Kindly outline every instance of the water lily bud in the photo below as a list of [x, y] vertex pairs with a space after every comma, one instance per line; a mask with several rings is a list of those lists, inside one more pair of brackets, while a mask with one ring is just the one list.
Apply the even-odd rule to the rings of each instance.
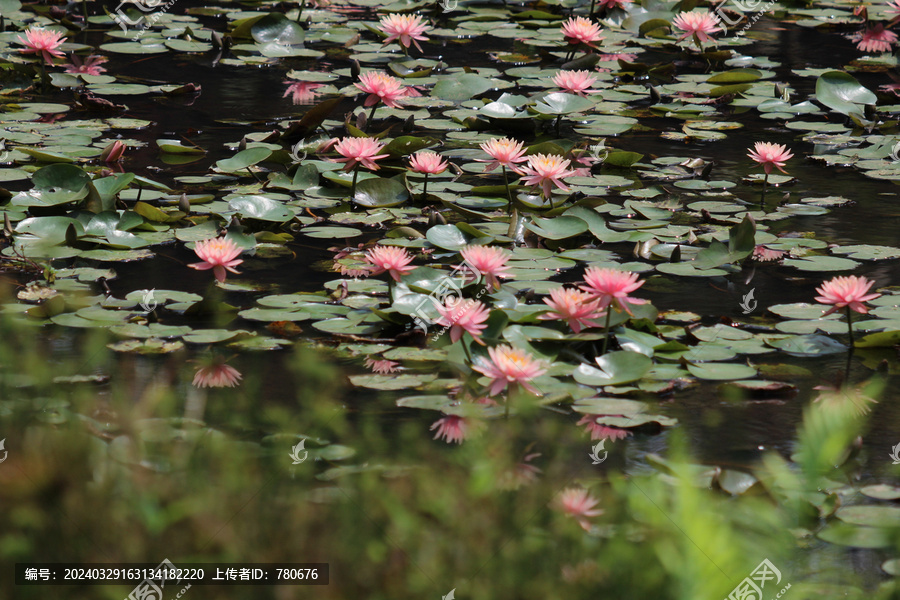
[[100, 156], [100, 160], [106, 163], [120, 162], [126, 148], [126, 146], [123, 142], [116, 140], [105, 147]]

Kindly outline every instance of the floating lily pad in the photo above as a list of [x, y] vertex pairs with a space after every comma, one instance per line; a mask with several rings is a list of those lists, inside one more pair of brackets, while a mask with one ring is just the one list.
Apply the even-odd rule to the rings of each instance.
[[646, 355], [634, 352], [622, 352], [610, 353], [595, 359], [599, 369], [589, 365], [582, 364], [577, 367], [574, 373], [575, 380], [579, 383], [595, 386], [618, 385], [638, 380], [652, 367], [652, 359]]
[[423, 375], [403, 374], [394, 374], [390, 375], [358, 375], [348, 377], [351, 383], [356, 386], [382, 390], [395, 390], [413, 388], [418, 388], [436, 379], [438, 375], [432, 374]]
[[848, 347], [833, 339], [820, 335], [797, 335], [778, 339], [766, 338], [765, 343], [784, 352], [793, 356], [815, 356], [839, 353], [846, 351]]
[[702, 379], [719, 381], [724, 380], [735, 380], [751, 378], [757, 375], [756, 369], [747, 365], [728, 363], [704, 363], [700, 364], [688, 364], [687, 368], [690, 373], [696, 377]]
[[884, 548], [892, 545], [893, 534], [889, 530], [875, 527], [862, 527], [838, 522], [830, 525], [816, 535], [820, 539], [838, 545], [859, 548]]

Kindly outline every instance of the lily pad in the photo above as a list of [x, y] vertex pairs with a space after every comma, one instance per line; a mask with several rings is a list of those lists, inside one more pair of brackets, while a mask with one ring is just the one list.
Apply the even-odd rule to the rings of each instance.
[[586, 385], [597, 386], [618, 385], [638, 380], [652, 367], [652, 359], [644, 354], [633, 352], [621, 351], [607, 354], [595, 359], [599, 369], [589, 365], [582, 364], [577, 367], [574, 373], [574, 377], [577, 382]]

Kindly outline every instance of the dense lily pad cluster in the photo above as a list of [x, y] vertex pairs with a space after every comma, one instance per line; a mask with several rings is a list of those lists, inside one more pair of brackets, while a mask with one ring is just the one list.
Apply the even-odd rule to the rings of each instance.
[[[806, 97], [777, 80], [779, 64], [767, 57], [742, 55], [752, 40], [733, 34], [751, 15], [726, 20], [694, 1], [633, 3], [626, 0], [496, 7], [473, 6], [440, 12], [419, 3], [352, 12], [336, 6], [159, 12], [148, 26], [130, 30], [124, 17], [92, 10], [82, 21], [29, 12], [16, 0], [0, 0], [7, 29], [0, 34], [4, 138], [0, 156], [6, 260], [36, 280], [3, 310], [65, 327], [106, 328], [122, 339], [113, 350], [165, 354], [191, 345], [270, 351], [291, 345], [300, 332], [331, 343], [347, 342], [371, 372], [349, 377], [355, 387], [404, 392], [396, 406], [435, 411], [434, 438], [457, 444], [516, 412], [543, 405], [561, 411], [592, 440], [619, 440], [677, 425], [656, 402], [707, 381], [762, 397], [791, 395], [770, 356], [813, 357], [896, 345], [900, 339], [900, 300], [884, 275], [871, 280], [844, 275], [821, 285], [817, 302], [770, 305], [765, 316], [710, 320], [687, 307], [661, 312], [644, 297], [698, 278], [726, 288], [748, 283], [758, 270], [824, 278], [900, 258], [900, 247], [839, 243], [785, 230], [780, 222], [851, 211], [854, 198], [782, 196], [797, 181], [782, 169], [788, 160], [850, 166], [875, 179], [900, 180], [894, 101], [865, 87], [846, 70], [807, 68], [792, 75], [810, 80]], [[295, 118], [265, 124], [241, 122], [242, 133], [227, 145], [228, 157], [212, 162], [189, 134], [154, 140], [161, 164], [202, 166], [199, 174], [177, 176], [126, 169], [151, 121], [130, 117], [123, 97], [194, 97], [203, 91], [191, 82], [161, 84], [112, 69], [106, 56], [146, 57], [171, 52], [228, 68], [277, 68]], [[114, 279], [116, 262], [151, 260], [172, 247], [197, 254], [201, 262], [171, 266], [210, 285], [204, 294], [167, 290], [132, 289], [122, 298], [96, 292], [93, 281]], [[338, 275], [320, 290], [268, 289], [257, 275], [271, 266], [303, 262], [303, 243], [336, 239], [326, 269]], [[724, 169], [708, 146], [743, 128], [742, 113], [770, 122], [777, 131], [759, 131], [744, 162]], [[810, 6], [787, 9], [801, 27], [840, 27], [868, 23], [869, 16]], [[597, 500], [582, 488], [564, 490], [558, 508], [590, 531]], [[468, 63], [440, 51], [479, 36], [515, 48]], [[736, 495], [762, 483], [749, 473], [701, 471], [700, 481]], [[217, 358], [196, 373], [198, 387], [235, 387], [242, 376]], [[893, 48], [891, 24], [867, 26], [858, 49], [875, 53]], [[684, 145], [678, 157], [638, 152], [641, 135]], [[803, 499], [826, 517], [834, 513], [831, 492]], [[852, 68], [887, 70], [892, 58], [863, 57]], [[103, 33], [97, 48], [79, 42], [78, 26]], [[871, 518], [850, 506], [837, 514], [850, 524]], [[224, 30], [211, 27], [212, 14], [228, 20]], [[897, 14], [897, 3], [871, 12]], [[832, 312], [846, 307], [847, 323]], [[867, 317], [852, 322], [851, 309]]]
[[[641, 381], [637, 389], [669, 392], [693, 378], [740, 379], [756, 375], [752, 365], [727, 362], [739, 354], [721, 339], [699, 340], [676, 320], [660, 322], [649, 304], [635, 314], [607, 310], [591, 294], [555, 284], [548, 276], [579, 268], [657, 273], [670, 277], [727, 277], [743, 261], [767, 261], [811, 271], [849, 270], [859, 262], [840, 254], [879, 260], [900, 255], [900, 250], [880, 246], [858, 253], [809, 238], [780, 238], [767, 233], [761, 224], [791, 216], [822, 214], [841, 201], [824, 198], [772, 206], [765, 203], [765, 187], [791, 183], [790, 176], [769, 175], [793, 156], [783, 145], [759, 141], [749, 156], [766, 168], [764, 177], [749, 175], [741, 182], [714, 180], [709, 165], [660, 156], [645, 164], [643, 154], [604, 145], [639, 123], [622, 109], [650, 97], [652, 113], [685, 122], [680, 132], [663, 132], [669, 139], [714, 140], [735, 123], [712, 119], [716, 108], [703, 98], [754, 107], [764, 116], [797, 124], [793, 116], [824, 114], [810, 100], [793, 105], [762, 59], [750, 60], [727, 48], [747, 43], [729, 33], [718, 15], [673, 3], [650, 11], [616, 1], [592, 8], [588, 16], [535, 11], [512, 14], [515, 32], [556, 48], [544, 67], [460, 68], [427, 57], [434, 42], [483, 28], [464, 16], [449, 19], [455, 29], [428, 25], [427, 15], [385, 11], [377, 23], [350, 21], [331, 10], [311, 10], [307, 27], [298, 22], [301, 12], [236, 15], [225, 33], [206, 28], [194, 17], [162, 13], [137, 41], [102, 43], [99, 50], [113, 53], [201, 52], [219, 49], [214, 61], [235, 64], [317, 57], [333, 45], [354, 41], [351, 69], [289, 71], [286, 95], [299, 105], [325, 98], [275, 133], [247, 132], [233, 157], [217, 161], [209, 177], [164, 184], [136, 173], [93, 168], [85, 161], [119, 165], [128, 142], [113, 140], [100, 151], [52, 144], [53, 128], [40, 135], [10, 130], [8, 160], [23, 166], [4, 170], [4, 181], [31, 178], [32, 187], [12, 196], [6, 214], [14, 235], [6, 254], [38, 259], [134, 260], [153, 256], [152, 247], [173, 240], [189, 243], [221, 283], [239, 255], [278, 258], [295, 231], [312, 238], [354, 238], [364, 233], [354, 226], [394, 220], [395, 226], [373, 251], [343, 249], [334, 266], [356, 276], [328, 285], [341, 293], [337, 302], [320, 295], [267, 296], [238, 314], [249, 320], [276, 322], [313, 321], [313, 327], [327, 334], [393, 336], [443, 322], [468, 358], [463, 375], [475, 362], [455, 320], [490, 314], [475, 342], [518, 343], [564, 378], [551, 398], [583, 398], [589, 384], [604, 395], [632, 392], [613, 386]], [[65, 74], [51, 72], [61, 50], [95, 50], [72, 45], [55, 25], [22, 18], [24, 53], [41, 53], [54, 87], [83, 89], [90, 95], [139, 93], [134, 85], [83, 66], [105, 60], [94, 55]], [[468, 279], [456, 291], [474, 301], [457, 314], [443, 300], [454, 272], [438, 264], [410, 268], [414, 258], [445, 263], [472, 246], [511, 250], [507, 283], [484, 271], [484, 290]], [[860, 124], [878, 124], [871, 94], [846, 73], [828, 70], [817, 78], [816, 101]], [[88, 297], [27, 310], [55, 321], [91, 325], [133, 320], [127, 304], [93, 303]], [[677, 40], [691, 38], [701, 52], [684, 56], [727, 68], [708, 76], [634, 63], [625, 58], [653, 48], [678, 49]], [[631, 353], [613, 365], [629, 365], [627, 378], [610, 370], [589, 378], [591, 358], [604, 358], [611, 339], [613, 351]], [[206, 151], [185, 140], [157, 139], [161, 156], [201, 159]], [[755, 348], [795, 348], [816, 331], [766, 334]], [[356, 106], [372, 108], [340, 124], [329, 120], [343, 99], [368, 94]], [[640, 261], [624, 262], [606, 244], [637, 243]], [[376, 256], [405, 248], [411, 252], [402, 266], [385, 266]], [[663, 199], [659, 183], [672, 182], [685, 196], [682, 206]], [[101, 127], [140, 128], [143, 122], [109, 117]], [[743, 200], [752, 184], [763, 183], [762, 206]], [[123, 25], [117, 16], [88, 16], [90, 26]], [[587, 345], [562, 358], [553, 340]], [[158, 310], [190, 313], [191, 304], [163, 301]], [[391, 273], [391, 287], [358, 276], [386, 271]], [[567, 322], [569, 331], [537, 325], [555, 318]], [[229, 248], [210, 261], [207, 246], [215, 242]], [[62, 105], [32, 104], [31, 110], [48, 112], [68, 109]], [[81, 319], [78, 310], [101, 310], [105, 319]], [[415, 45], [422, 58], [396, 57], [396, 46], [406, 53]], [[445, 136], [415, 135], [417, 122]], [[541, 304], [523, 301], [524, 294], [548, 295]], [[201, 194], [183, 192], [189, 183], [205, 184]], [[349, 202], [361, 213], [331, 212]], [[111, 27], [106, 33], [113, 39], [130, 33]], [[18, 50], [12, 45], [4, 56], [15, 63]], [[216, 310], [208, 298], [192, 306]], [[308, 216], [309, 209], [330, 211], [324, 216]], [[264, 347], [279, 347], [284, 341], [273, 338]], [[414, 213], [431, 214], [428, 226]], [[407, 134], [396, 136], [399, 117]], [[502, 184], [491, 174], [501, 166]], [[180, 91], [161, 85], [156, 93]], [[603, 348], [588, 349], [602, 336]], [[720, 49], [702, 49], [716, 39]]]

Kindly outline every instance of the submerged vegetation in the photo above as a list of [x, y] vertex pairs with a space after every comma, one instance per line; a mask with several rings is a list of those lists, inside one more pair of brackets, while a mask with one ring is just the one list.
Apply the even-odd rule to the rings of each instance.
[[[300, 3], [121, 5], [114, 13], [93, 1], [67, 7], [0, 0], [0, 209], [3, 213], [0, 409], [8, 459], [0, 462], [0, 488], [9, 500], [0, 545], [3, 562], [329, 562], [331, 585], [314, 590], [324, 597], [584, 597], [743, 598], [756, 585], [769, 597], [895, 598], [900, 559], [897, 448], [866, 441], [896, 395], [900, 315], [894, 230], [837, 236], [834, 228], [876, 202], [856, 192], [860, 180], [887, 191], [900, 174], [896, 84], [864, 85], [890, 73], [900, 4], [849, 5], [838, 2], [770, 2], [753, 14], [745, 3], [645, 0], [375, 4], [364, 0]], [[847, 63], [787, 67], [772, 41], [798, 32], [846, 45]], [[264, 78], [266, 103], [228, 100], [227, 82]], [[231, 598], [293, 598], [294, 589], [237, 587], [209, 592]], [[129, 590], [100, 586], [60, 589], [65, 598], [122, 598]], [[190, 123], [176, 114], [218, 93], [208, 123]], [[1, 579], [0, 597], [36, 598], [48, 592]], [[766, 435], [729, 423], [765, 409]], [[848, 548], [864, 550], [869, 567], [850, 569]], [[832, 189], [836, 172], [857, 182]]]

